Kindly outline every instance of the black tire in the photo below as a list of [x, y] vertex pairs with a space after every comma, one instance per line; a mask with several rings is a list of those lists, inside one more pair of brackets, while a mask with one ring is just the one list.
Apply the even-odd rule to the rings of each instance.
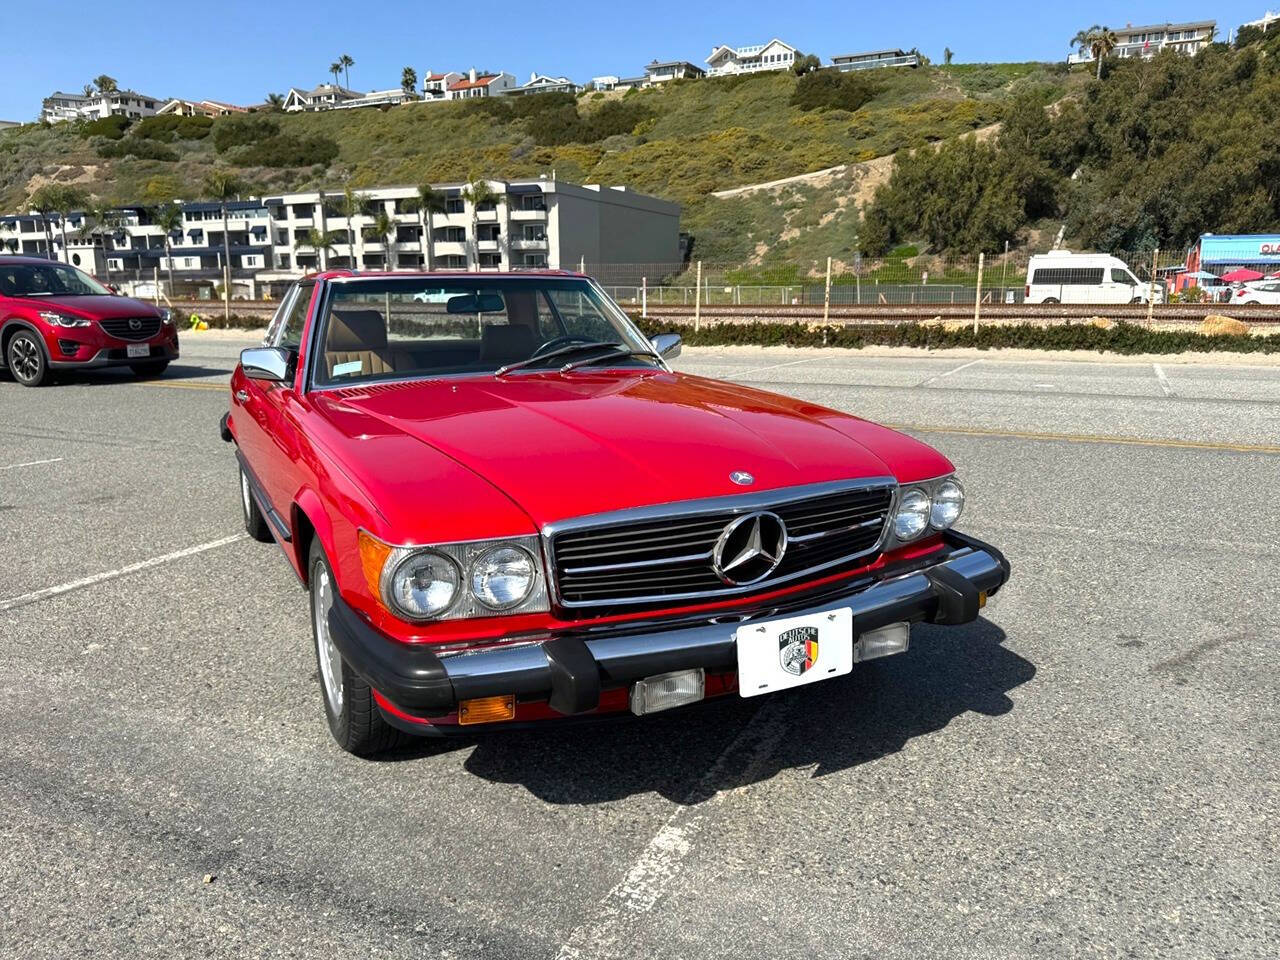
[[308, 576], [313, 641], [322, 700], [329, 728], [334, 739], [343, 750], [358, 756], [372, 756], [401, 746], [409, 741], [409, 735], [386, 723], [374, 701], [371, 687], [354, 673], [328, 637], [327, 623], [322, 623], [337, 589], [330, 565], [318, 540], [313, 540], [309, 553]]
[[1059, 304], [1060, 300], [1057, 298], [1045, 298], [1041, 303], [1048, 304]]
[[169, 360], [161, 360], [159, 361], [151, 361], [133, 364], [130, 364], [130, 368], [136, 376], [143, 378], [152, 378], [161, 376], [169, 365]]
[[239, 476], [240, 499], [245, 530], [254, 540], [265, 543], [273, 542], [273, 538], [266, 519], [262, 512], [251, 490], [247, 475], [242, 467], [239, 467]]
[[6, 363], [10, 373], [18, 383], [28, 387], [37, 387], [47, 382], [49, 378], [49, 367], [44, 348], [39, 336], [26, 329], [22, 329], [13, 334], [8, 343], [5, 351]]

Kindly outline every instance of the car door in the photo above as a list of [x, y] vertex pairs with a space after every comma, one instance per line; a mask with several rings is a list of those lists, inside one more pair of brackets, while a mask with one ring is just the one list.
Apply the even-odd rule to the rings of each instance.
[[[266, 505], [272, 509], [287, 523], [288, 507], [292, 493], [290, 482], [296, 471], [294, 464], [297, 458], [295, 431], [284, 428], [282, 411], [288, 397], [294, 391], [294, 384], [251, 379], [239, 377], [236, 382], [235, 400], [243, 417], [234, 414], [239, 443], [259, 490], [269, 501]], [[289, 293], [289, 299], [273, 322], [266, 345], [299, 350], [315, 287], [315, 281], [302, 281]]]

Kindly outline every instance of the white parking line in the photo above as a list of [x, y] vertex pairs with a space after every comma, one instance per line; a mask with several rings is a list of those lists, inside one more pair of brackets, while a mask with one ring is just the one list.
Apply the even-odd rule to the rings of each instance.
[[593, 916], [575, 928], [557, 954], [557, 960], [605, 960], [631, 950], [638, 941], [635, 928], [655, 906], [671, 882], [680, 874], [685, 859], [710, 818], [709, 806], [722, 800], [735, 786], [750, 782], [786, 732], [791, 700], [775, 698], [765, 702], [651, 840], [620, 881], [604, 898]]
[[43, 589], [6, 600], [0, 600], [0, 611], [8, 611], [46, 599], [151, 568], [169, 562], [211, 550], [247, 538], [246, 532], [233, 535], [145, 560], [114, 570], [92, 575], [81, 579]]
[[7, 470], [15, 469], [53, 463], [61, 462], [65, 459], [60, 457], [13, 464], [2, 467], [0, 469]]
[[926, 387], [944, 378], [980, 363], [983, 362], [984, 358], [980, 358], [968, 362], [942, 373], [926, 379], [917, 385], [917, 387]]
[[1160, 364], [1154, 362], [1152, 365], [1157, 378], [1163, 391], [1166, 396], [1173, 396], [1173, 391], [1171, 385]]

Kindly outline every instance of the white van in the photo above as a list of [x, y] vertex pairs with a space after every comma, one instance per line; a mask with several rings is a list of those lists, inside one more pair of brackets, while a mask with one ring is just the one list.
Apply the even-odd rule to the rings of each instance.
[[[1088, 254], [1060, 250], [1031, 257], [1028, 266], [1024, 299], [1026, 303], [1107, 304], [1147, 303], [1151, 290], [1151, 285], [1138, 279], [1121, 259], [1105, 254]], [[1155, 286], [1155, 302], [1163, 302], [1163, 288], [1158, 282]]]

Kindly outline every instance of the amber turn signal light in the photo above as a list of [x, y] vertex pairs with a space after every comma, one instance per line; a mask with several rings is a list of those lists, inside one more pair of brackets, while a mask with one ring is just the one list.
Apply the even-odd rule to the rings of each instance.
[[458, 711], [458, 723], [464, 725], [502, 721], [513, 719], [515, 712], [515, 699], [513, 694], [465, 700], [460, 701]]
[[386, 560], [392, 551], [392, 547], [360, 529], [358, 533], [358, 548], [363, 572], [371, 593], [374, 598], [381, 597], [380, 586], [381, 574]]

